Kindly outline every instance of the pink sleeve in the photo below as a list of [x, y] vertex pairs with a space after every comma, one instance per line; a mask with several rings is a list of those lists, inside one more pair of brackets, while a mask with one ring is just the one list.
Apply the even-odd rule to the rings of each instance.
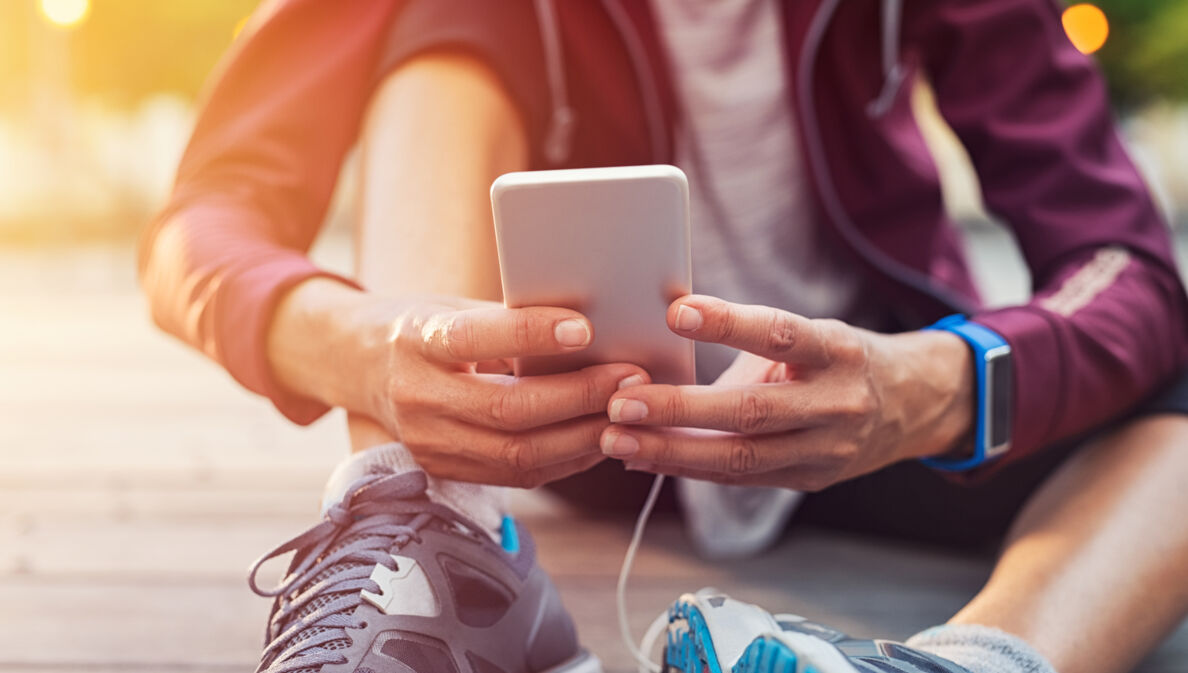
[[142, 237], [139, 264], [140, 277], [156, 323], [218, 362], [242, 385], [271, 399], [282, 413], [297, 423], [310, 423], [328, 409], [319, 402], [294, 396], [280, 388], [269, 369], [265, 349], [268, 326], [279, 299], [294, 285], [315, 276], [328, 276], [353, 285], [351, 281], [319, 269], [305, 256], [320, 228], [346, 151], [353, 144], [373, 81], [375, 61], [398, 2], [326, 2], [321, 0], [291, 0], [266, 4], [217, 71], [207, 92], [169, 202]]

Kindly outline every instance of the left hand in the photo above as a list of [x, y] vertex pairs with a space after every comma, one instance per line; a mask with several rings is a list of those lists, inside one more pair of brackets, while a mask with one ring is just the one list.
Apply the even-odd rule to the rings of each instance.
[[776, 486], [813, 491], [905, 459], [942, 454], [955, 448], [968, 436], [973, 416], [973, 375], [969, 347], [958, 337], [947, 332], [926, 331], [887, 335], [856, 328], [835, 320], [814, 320], [769, 307], [740, 305], [707, 296], [689, 295], [669, 306], [667, 321], [673, 332], [694, 340], [724, 344], [744, 351], [713, 386], [640, 385], [618, 390], [611, 398], [607, 410], [613, 424], [602, 432], [600, 444], [605, 455], [625, 461], [630, 468], [729, 483]]

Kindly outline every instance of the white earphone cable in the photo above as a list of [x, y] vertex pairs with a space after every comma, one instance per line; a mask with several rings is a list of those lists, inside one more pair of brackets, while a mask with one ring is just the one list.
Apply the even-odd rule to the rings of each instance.
[[656, 504], [665, 479], [664, 475], [656, 475], [650, 491], [637, 519], [631, 540], [625, 554], [617, 582], [616, 597], [619, 627], [623, 642], [638, 664], [640, 673], [660, 673], [661, 666], [649, 658], [651, 647], [658, 635], [665, 616], [662, 614], [649, 628], [642, 643], [646, 649], [642, 649], [633, 640], [627, 612], [626, 599], [627, 582], [648, 521]]

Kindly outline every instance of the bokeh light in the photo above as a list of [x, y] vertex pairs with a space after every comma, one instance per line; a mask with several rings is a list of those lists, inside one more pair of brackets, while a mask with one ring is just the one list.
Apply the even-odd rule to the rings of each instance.
[[75, 26], [84, 21], [90, 9], [90, 0], [39, 0], [40, 9], [44, 17], [51, 23], [57, 26], [67, 28]]
[[1094, 53], [1104, 45], [1109, 33], [1109, 24], [1104, 12], [1099, 8], [1090, 4], [1077, 4], [1067, 8], [1062, 15], [1062, 23], [1069, 38], [1075, 47], [1083, 53], [1088, 54]]

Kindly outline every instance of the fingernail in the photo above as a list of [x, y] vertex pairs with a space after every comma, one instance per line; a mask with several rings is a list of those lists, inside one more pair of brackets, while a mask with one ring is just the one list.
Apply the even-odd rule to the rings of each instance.
[[645, 382], [644, 378], [640, 375], [637, 374], [626, 377], [619, 382], [618, 387], [619, 390], [644, 384]]
[[699, 310], [687, 305], [680, 305], [677, 311], [675, 321], [675, 325], [678, 330], [685, 331], [694, 331], [702, 326], [703, 319]]
[[637, 440], [629, 435], [625, 434], [608, 434], [603, 436], [601, 443], [601, 449], [604, 454], [611, 457], [624, 457], [632, 455], [637, 452], [639, 448], [639, 444]]
[[590, 342], [591, 336], [590, 330], [584, 322], [576, 319], [567, 319], [558, 323], [555, 328], [555, 338], [560, 345], [567, 347], [574, 347], [585, 346]]
[[642, 462], [625, 462], [624, 465], [625, 469], [629, 471], [639, 471], [652, 472], [656, 469], [654, 463]]
[[643, 420], [648, 415], [648, 409], [645, 403], [639, 400], [627, 399], [616, 399], [610, 404], [608, 412], [609, 417], [612, 422], [635, 422]]

